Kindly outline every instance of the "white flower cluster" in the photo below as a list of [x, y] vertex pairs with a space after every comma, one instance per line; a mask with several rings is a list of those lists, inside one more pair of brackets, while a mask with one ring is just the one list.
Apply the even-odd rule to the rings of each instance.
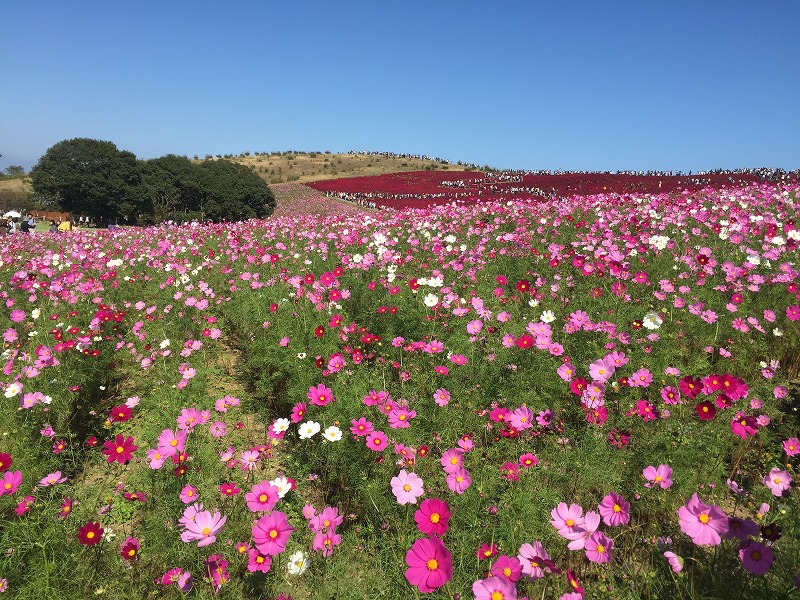
[[650, 244], [655, 248], [659, 250], [664, 250], [667, 246], [670, 241], [670, 238], [666, 236], [656, 235], [650, 237]]

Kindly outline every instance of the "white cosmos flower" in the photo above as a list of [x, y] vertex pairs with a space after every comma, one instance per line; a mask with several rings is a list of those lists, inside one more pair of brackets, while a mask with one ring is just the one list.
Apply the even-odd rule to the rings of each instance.
[[269, 482], [270, 484], [278, 489], [278, 494], [281, 499], [291, 490], [291, 485], [287, 478], [283, 476], [280, 476]]
[[23, 388], [22, 384], [15, 382], [10, 383], [5, 390], [5, 398], [11, 398], [17, 395], [21, 392]]
[[545, 310], [540, 317], [540, 321], [544, 322], [545, 323], [550, 323], [554, 321], [555, 321], [555, 314], [550, 310]]
[[321, 427], [319, 423], [314, 421], [309, 421], [302, 423], [299, 427], [299, 439], [308, 439], [314, 436], [320, 431]]
[[428, 307], [432, 307], [438, 304], [439, 300], [438, 295], [430, 293], [425, 296], [423, 300], [424, 304]]
[[288, 430], [290, 422], [288, 418], [279, 418], [272, 424], [272, 429], [275, 434], [279, 434]]
[[302, 575], [306, 570], [310, 562], [308, 556], [303, 552], [298, 550], [289, 556], [287, 567], [289, 574], [294, 575]]
[[334, 442], [342, 439], [342, 432], [340, 428], [334, 425], [332, 425], [325, 429], [323, 433], [323, 436], [330, 441]]
[[655, 312], [647, 312], [642, 319], [642, 323], [645, 328], [651, 330], [655, 330], [659, 328], [663, 323], [663, 319]]

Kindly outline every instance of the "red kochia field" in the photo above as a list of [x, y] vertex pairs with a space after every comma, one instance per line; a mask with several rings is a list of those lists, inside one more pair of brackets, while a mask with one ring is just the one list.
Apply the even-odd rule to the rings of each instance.
[[[293, 200], [269, 220], [8, 236], [0, 249], [0, 591], [15, 598], [433, 599], [437, 600], [793, 598], [800, 583], [800, 424], [797, 386], [800, 369], [800, 238], [797, 184], [760, 184], [655, 193], [624, 191], [547, 198], [491, 185], [471, 189], [467, 174], [392, 175], [394, 200], [437, 201], [436, 185], [464, 197], [422, 209], [373, 210], [288, 183], [280, 192]], [[584, 190], [612, 179], [579, 183]]]
[[653, 194], [674, 192], [680, 190], [695, 191], [706, 187], [717, 189], [724, 186], [751, 184], [761, 180], [757, 175], [747, 174], [673, 175], [647, 175], [596, 173], [535, 174], [506, 172], [496, 173], [419, 171], [311, 182], [308, 186], [325, 193], [353, 195], [355, 199], [371, 200], [380, 206], [395, 208], [416, 208], [458, 200], [468, 203], [499, 198], [518, 198], [604, 194], [624, 195], [649, 193]]

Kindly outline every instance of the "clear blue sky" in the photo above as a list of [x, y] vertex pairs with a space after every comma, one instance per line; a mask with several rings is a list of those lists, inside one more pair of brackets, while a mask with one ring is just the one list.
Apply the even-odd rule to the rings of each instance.
[[505, 168], [622, 169], [699, 169], [761, 166], [800, 167], [800, 0], [703, 2], [525, 1], [514, 2], [440, 1], [366, 2], [258, 1], [113, 1], [13, 0], [3, 3], [0, 36], [2, 83], [0, 98], [0, 170], [14, 163], [30, 168], [51, 145], [66, 138], [85, 137], [108, 140], [144, 159], [173, 153], [187, 156], [282, 150], [371, 150], [417, 153]]

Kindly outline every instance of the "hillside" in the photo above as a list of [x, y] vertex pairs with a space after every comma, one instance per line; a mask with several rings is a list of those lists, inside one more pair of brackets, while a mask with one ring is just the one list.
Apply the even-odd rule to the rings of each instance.
[[442, 160], [381, 154], [377, 153], [363, 154], [336, 154], [324, 152], [288, 152], [263, 153], [248, 155], [228, 156], [228, 160], [248, 166], [270, 183], [298, 182], [302, 183], [322, 180], [377, 175], [388, 173], [416, 171], [456, 171], [475, 170], [476, 166], [453, 164]]

